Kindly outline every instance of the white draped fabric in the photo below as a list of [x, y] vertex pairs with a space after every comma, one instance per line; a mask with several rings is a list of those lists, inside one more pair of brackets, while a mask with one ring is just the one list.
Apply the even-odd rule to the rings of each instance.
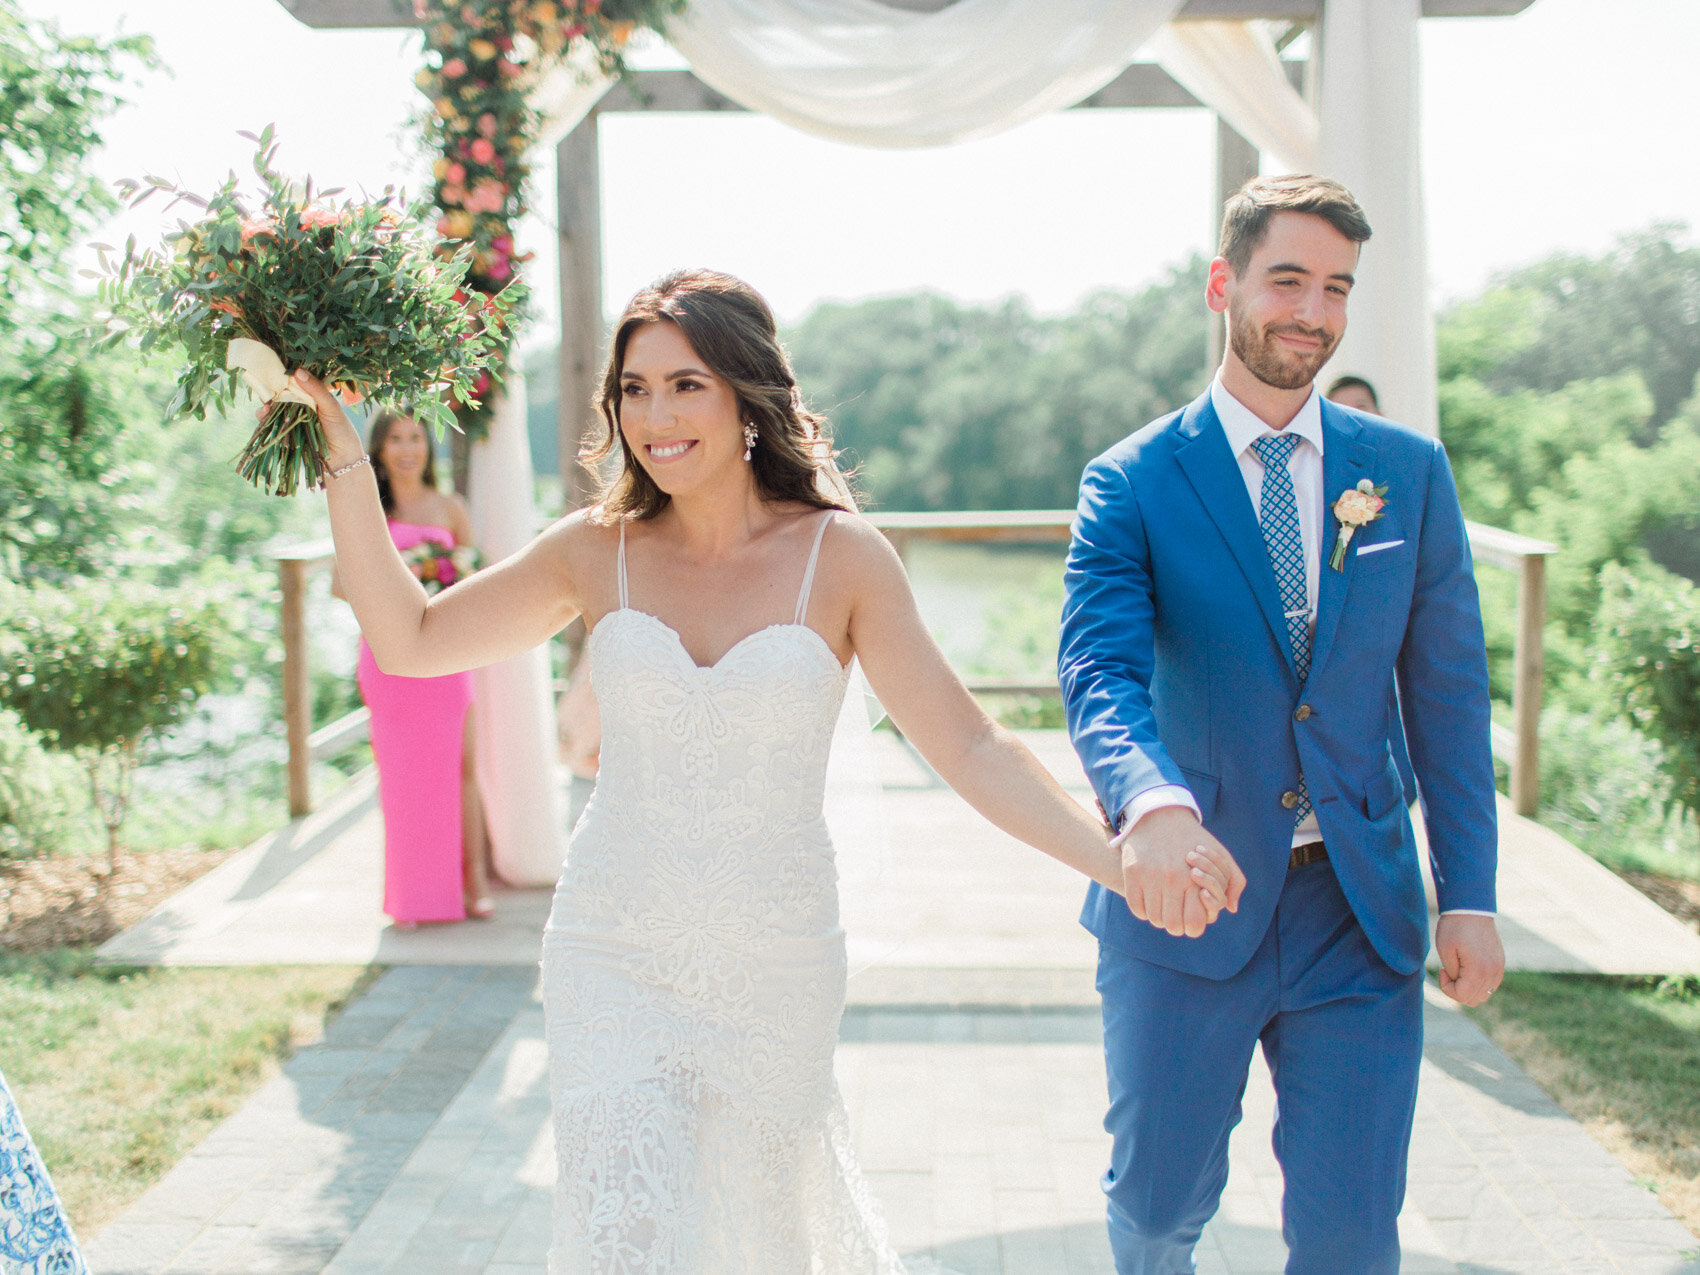
[[1429, 433], [1438, 433], [1435, 351], [1426, 262], [1426, 235], [1419, 153], [1418, 0], [1329, 0], [1324, 12], [1319, 113], [1322, 120], [1320, 170], [1348, 185], [1363, 205], [1375, 233], [1364, 250], [1351, 300], [1349, 332], [1329, 367], [1331, 376], [1351, 372], [1375, 383], [1383, 409], [1393, 418]]
[[895, 10], [872, 0], [692, 0], [686, 14], [670, 23], [667, 36], [703, 81], [735, 101], [810, 133], [841, 142], [890, 148], [938, 146], [986, 136], [1082, 100], [1116, 77], [1145, 42], [1180, 8], [1181, 0], [961, 0], [934, 14]]
[[[563, 861], [551, 676], [546, 646], [478, 671], [475, 702], [477, 769], [484, 798], [496, 872], [511, 885], [554, 885]], [[470, 458], [469, 493], [475, 541], [489, 564], [513, 554], [535, 536], [538, 528], [526, 420], [525, 383], [516, 368], [505, 383], [505, 392], [496, 400], [487, 437], [473, 445]]]
[[1281, 172], [1314, 172], [1318, 169], [1319, 129], [1317, 114], [1289, 82], [1266, 23], [1235, 21], [1190, 21], [1169, 23], [1153, 40], [1147, 50], [1178, 82], [1261, 151], [1273, 155]]

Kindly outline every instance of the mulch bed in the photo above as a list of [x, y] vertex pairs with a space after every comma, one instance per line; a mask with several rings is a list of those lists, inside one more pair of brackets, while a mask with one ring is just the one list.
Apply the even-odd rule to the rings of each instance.
[[1618, 874], [1669, 913], [1700, 932], [1700, 882], [1666, 877], [1654, 874], [1632, 871], [1623, 871]]
[[166, 899], [226, 859], [234, 851], [184, 848], [136, 853], [120, 853], [115, 870], [108, 876], [104, 858], [56, 858], [0, 863], [0, 952], [34, 952], [76, 944], [98, 944], [136, 923]]

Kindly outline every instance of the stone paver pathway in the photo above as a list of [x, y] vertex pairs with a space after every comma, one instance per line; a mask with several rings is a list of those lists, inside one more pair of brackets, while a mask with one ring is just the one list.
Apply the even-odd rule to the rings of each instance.
[[[532, 975], [512, 968], [395, 968], [338, 1019], [325, 1043], [309, 1049], [88, 1247], [98, 1275], [151, 1275], [154, 1271], [543, 1275], [553, 1172], [542, 1017]], [[863, 1166], [905, 1254], [933, 1256], [963, 1275], [1112, 1275], [1096, 1183], [1108, 1150], [1100, 1123], [1104, 1088], [1096, 1011], [1083, 1006], [957, 1009], [911, 1004], [857, 1004], [846, 1013], [838, 1066]], [[1408, 1273], [1700, 1275], [1699, 1242], [1453, 1007], [1432, 992], [1407, 1206], [1401, 1221]], [[1279, 1175], [1268, 1142], [1274, 1096], [1261, 1062], [1254, 1066], [1223, 1204], [1200, 1249], [1200, 1272], [1239, 1275], [1280, 1272]]]
[[[369, 791], [354, 786], [314, 818], [242, 853], [105, 949], [108, 959], [200, 964], [377, 961], [395, 966], [273, 1081], [87, 1247], [98, 1275], [164, 1272], [543, 1272], [553, 1166], [536, 964], [548, 890], [504, 892], [498, 922], [391, 931], [378, 918], [379, 830]], [[905, 1253], [932, 1255], [963, 1275], [1075, 1275], [1111, 1272], [1097, 1181], [1107, 1154], [1092, 942], [1074, 922], [1081, 891], [1074, 875], [991, 830], [889, 739], [881, 754], [894, 849], [843, 883], [854, 968], [838, 1063], [863, 1165]], [[1700, 1275], [1700, 1243], [1445, 999], [1432, 992], [1404, 1232], [1407, 1272]], [[1700, 971], [1700, 939], [1552, 835], [1507, 816], [1503, 884], [1512, 957], [1527, 968]], [[1274, 1098], [1261, 1062], [1254, 1066], [1223, 1205], [1200, 1250], [1201, 1272], [1279, 1272], [1279, 1175], [1268, 1145]], [[1077, 795], [1082, 779], [1059, 733], [1027, 737]]]

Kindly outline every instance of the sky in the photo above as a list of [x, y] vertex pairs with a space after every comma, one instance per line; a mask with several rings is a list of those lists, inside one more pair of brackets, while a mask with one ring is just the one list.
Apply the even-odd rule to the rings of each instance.
[[[1020, 294], [1042, 313], [1062, 312], [1098, 288], [1136, 289], [1214, 241], [1213, 120], [1203, 109], [1060, 112], [990, 139], [943, 149], [880, 152], [816, 140], [759, 115], [630, 114], [605, 117], [602, 132], [605, 309], [614, 314], [641, 285], [675, 267], [698, 264], [737, 273], [765, 292], [783, 319], [798, 319], [816, 304], [927, 288], [973, 302]], [[1692, 0], [1539, 0], [1516, 18], [1425, 19], [1421, 38], [1424, 156], [1432, 291], [1439, 304], [1475, 293], [1497, 273], [1562, 250], [1600, 253], [1619, 236], [1665, 220], [1700, 227], [1700, 162], [1683, 138], [1700, 115], [1700, 3]], [[421, 58], [416, 32], [308, 30], [274, 0], [20, 0], [25, 14], [55, 22], [65, 34], [150, 33], [168, 71], [135, 76], [95, 165], [108, 179], [156, 174], [207, 192], [231, 170], [248, 173], [253, 147], [236, 133], [276, 124], [284, 171], [312, 174], [318, 185], [377, 191], [392, 183], [418, 189], [428, 162], [408, 123], [423, 100], [411, 81]], [[539, 317], [525, 344], [552, 339], [554, 160], [545, 156], [536, 168], [535, 213], [521, 229], [521, 247], [534, 248]], [[91, 238], [155, 240], [170, 225], [151, 206], [119, 217]]]

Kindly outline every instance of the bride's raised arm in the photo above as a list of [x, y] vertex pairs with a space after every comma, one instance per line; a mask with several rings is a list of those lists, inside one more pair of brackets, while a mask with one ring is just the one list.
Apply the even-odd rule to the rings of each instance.
[[[997, 827], [1122, 894], [1125, 887], [1121, 855], [1107, 840], [1105, 828], [1061, 787], [1028, 748], [984, 712], [950, 665], [921, 620], [901, 562], [881, 533], [863, 519], [838, 519], [850, 590], [850, 640], [872, 687], [898, 727], [949, 785]], [[1184, 932], [1196, 937], [1224, 905], [1235, 910], [1246, 878], [1225, 850], [1217, 860], [1200, 854], [1194, 861]]]
[[313, 376], [300, 371], [296, 382], [313, 397], [329, 448], [329, 471], [326, 486], [339, 583], [380, 668], [386, 673], [417, 677], [439, 676], [494, 663], [535, 646], [565, 626], [583, 609], [572, 571], [571, 542], [580, 520], [568, 519], [547, 530], [518, 553], [429, 598], [392, 543], [371, 465], [363, 462], [362, 442], [334, 395]]

